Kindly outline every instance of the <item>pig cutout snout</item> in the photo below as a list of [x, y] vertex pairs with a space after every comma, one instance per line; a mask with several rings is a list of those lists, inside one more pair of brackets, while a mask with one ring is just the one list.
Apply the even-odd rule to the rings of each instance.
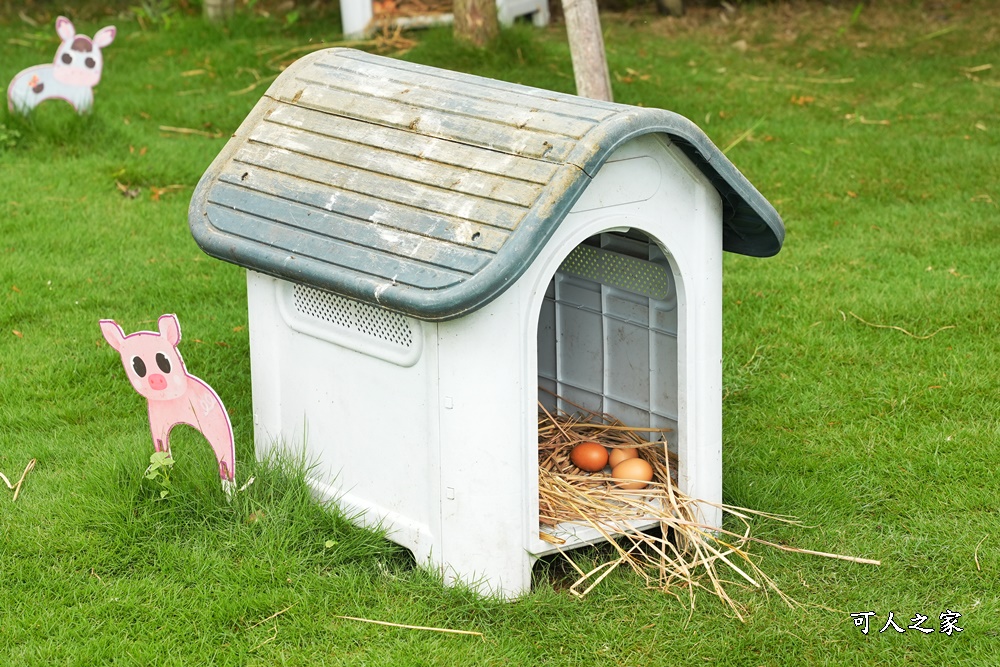
[[169, 453], [169, 433], [176, 424], [187, 424], [201, 432], [211, 446], [216, 456], [224, 490], [230, 495], [234, 482], [235, 461], [233, 432], [229, 417], [218, 395], [207, 383], [188, 373], [177, 347], [181, 338], [180, 325], [175, 315], [169, 314], [159, 317], [157, 332], [141, 331], [126, 336], [120, 326], [113, 320], [100, 320], [100, 326], [104, 337], [111, 347], [119, 353], [128, 378], [134, 389], [148, 401], [149, 422], [154, 449]]

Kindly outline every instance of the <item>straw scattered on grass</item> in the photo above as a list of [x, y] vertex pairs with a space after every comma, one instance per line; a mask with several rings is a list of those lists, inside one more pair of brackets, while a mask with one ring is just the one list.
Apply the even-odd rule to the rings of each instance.
[[31, 459], [27, 465], [18, 481], [13, 485], [3, 473], [0, 473], [0, 479], [6, 484], [9, 489], [14, 491], [12, 502], [16, 502], [20, 492], [23, 483], [28, 473], [35, 467], [36, 459]]
[[292, 609], [296, 605], [293, 604], [253, 624], [247, 629], [252, 629], [277, 617]]
[[[290, 48], [270, 57], [266, 64], [268, 68], [279, 73], [283, 71], [292, 63], [305, 54], [328, 48], [352, 48], [386, 55], [401, 56], [417, 45], [417, 41], [404, 36], [402, 26], [383, 25], [380, 30], [374, 33], [370, 39], [345, 40], [325, 42], [316, 42]], [[248, 92], [262, 83], [265, 79], [260, 79], [248, 89], [229, 93], [233, 95]], [[274, 79], [277, 75], [266, 78]]]
[[[632, 569], [646, 587], [677, 595], [677, 591], [686, 589], [693, 609], [696, 589], [707, 590], [727, 604], [742, 621], [744, 611], [726, 590], [728, 586], [737, 583], [776, 594], [789, 606], [797, 605], [751, 558], [747, 546], [754, 542], [787, 551], [877, 565], [878, 561], [790, 547], [761, 540], [749, 535], [753, 516], [800, 526], [799, 522], [790, 517], [712, 503], [691, 498], [677, 489], [677, 457], [666, 448], [665, 431], [627, 427], [612, 416], [582, 410], [575, 414], [551, 413], [539, 402], [539, 518], [541, 539], [557, 546], [565, 545], [556, 526], [574, 525], [592, 528], [615, 548], [616, 558], [585, 572], [560, 549], [580, 577], [570, 588], [572, 595], [585, 596], [621, 565]], [[633, 447], [654, 469], [653, 481], [643, 490], [629, 491], [618, 488], [604, 472], [588, 473], [577, 469], [568, 458], [573, 447], [584, 441], [596, 441], [610, 448]], [[718, 507], [743, 524], [741, 533], [706, 525], [701, 508]], [[660, 439], [649, 440], [650, 433], [660, 433]], [[723, 577], [736, 575], [733, 582]]]
[[918, 340], [926, 340], [931, 338], [942, 331], [956, 328], [955, 324], [943, 326], [934, 331], [929, 334], [923, 335], [914, 334], [901, 327], [894, 325], [887, 325], [868, 322], [851, 311], [847, 313], [865, 325], [875, 328], [890, 329], [899, 331], [906, 335]]
[[428, 631], [451, 634], [469, 635], [483, 637], [483, 633], [475, 631], [462, 630], [437, 627], [409, 625], [389, 622], [358, 617], [335, 615], [334, 618], [354, 621], [385, 626], [396, 628], [413, 630]]

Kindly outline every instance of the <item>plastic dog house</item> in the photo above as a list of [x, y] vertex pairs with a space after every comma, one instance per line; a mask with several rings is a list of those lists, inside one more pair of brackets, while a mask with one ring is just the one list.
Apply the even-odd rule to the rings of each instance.
[[[259, 456], [278, 446], [302, 448], [316, 464], [310, 484], [320, 498], [335, 499], [364, 523], [382, 525], [424, 565], [508, 598], [529, 590], [532, 562], [555, 547], [538, 537], [537, 400], [553, 401], [539, 386], [595, 411], [612, 413], [631, 426], [671, 427], [670, 445], [679, 454], [679, 486], [693, 498], [721, 502], [721, 368], [722, 252], [768, 257], [779, 251], [785, 232], [777, 213], [693, 123], [671, 112], [607, 103], [387, 59], [347, 49], [331, 49], [306, 56], [280, 75], [204, 175], [191, 201], [191, 233], [208, 254], [247, 268], [255, 440]], [[594, 533], [566, 530], [569, 547], [595, 539]], [[708, 507], [705, 518], [717, 526], [721, 516]]]

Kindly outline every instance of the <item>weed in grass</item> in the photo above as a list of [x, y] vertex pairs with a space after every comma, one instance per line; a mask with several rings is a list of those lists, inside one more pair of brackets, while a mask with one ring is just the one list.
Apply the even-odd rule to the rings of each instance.
[[150, 481], [157, 487], [160, 498], [164, 498], [169, 495], [173, 488], [170, 479], [174, 461], [167, 452], [159, 451], [153, 453], [150, 458], [150, 463], [145, 472], [144, 478]]
[[22, 135], [17, 129], [9, 128], [4, 124], [0, 123], [0, 151], [13, 149], [17, 146]]
[[139, 26], [144, 30], [161, 28], [165, 30], [170, 30], [176, 9], [172, 0], [142, 0], [139, 5], [131, 6], [131, 12]]

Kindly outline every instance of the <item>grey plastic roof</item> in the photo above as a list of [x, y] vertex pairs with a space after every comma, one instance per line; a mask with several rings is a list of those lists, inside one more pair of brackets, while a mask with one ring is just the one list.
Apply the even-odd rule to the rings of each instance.
[[190, 226], [197, 243], [210, 255], [264, 273], [372, 303], [426, 320], [448, 320], [483, 306], [512, 284], [534, 259], [595, 174], [616, 148], [633, 138], [650, 133], [664, 133], [711, 181], [723, 198], [724, 250], [765, 257], [779, 252], [785, 230], [775, 210], [692, 122], [672, 112], [597, 101], [389, 59], [349, 49], [328, 49], [303, 58], [281, 73], [198, 183], [190, 208]]

